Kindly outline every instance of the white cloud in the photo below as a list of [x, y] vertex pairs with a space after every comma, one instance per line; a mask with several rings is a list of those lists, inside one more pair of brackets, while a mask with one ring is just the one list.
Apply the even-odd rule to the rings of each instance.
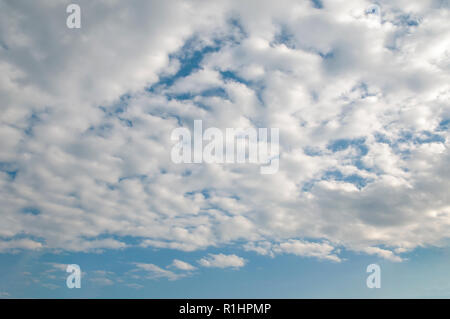
[[176, 259], [174, 259], [172, 265], [174, 267], [180, 270], [189, 271], [195, 270], [197, 268], [192, 265], [186, 262]]
[[28, 239], [12, 239], [14, 240], [5, 241], [1, 241], [0, 244], [0, 252], [10, 251], [12, 250], [21, 249], [34, 250], [38, 250], [42, 248], [43, 247], [42, 243], [38, 242]]
[[176, 280], [184, 276], [184, 274], [177, 274], [171, 271], [162, 268], [156, 265], [147, 263], [134, 263], [136, 267], [137, 270], [142, 270], [146, 272], [149, 279], [167, 278], [169, 280]]
[[[104, 249], [125, 249], [131, 245], [122, 238], [137, 237], [139, 246], [177, 249], [187, 251], [236, 244], [269, 256], [283, 252], [339, 262], [339, 248], [376, 255], [394, 261], [401, 261], [400, 253], [421, 247], [445, 245], [450, 233], [449, 169], [450, 155], [448, 122], [450, 118], [449, 31], [448, 9], [429, 1], [380, 1], [381, 13], [378, 18], [367, 14], [368, 1], [323, 1], [323, 9], [314, 9], [310, 1], [254, 2], [224, 1], [198, 5], [197, 0], [179, 3], [138, 1], [134, 2], [80, 1], [83, 22], [81, 30], [66, 29], [63, 2], [0, 2], [0, 113], [0, 189], [1, 195], [0, 252], [22, 249], [38, 250], [97, 251]], [[221, 128], [249, 126], [280, 127], [281, 156], [279, 173], [262, 177], [254, 165], [176, 165], [170, 162], [170, 131], [180, 125], [191, 126], [194, 119], [203, 119], [204, 125]], [[175, 80], [158, 83], [160, 79], [182, 70], [191, 53], [209, 46], [209, 50], [190, 75]], [[154, 265], [150, 273], [171, 279], [178, 275]], [[200, 94], [209, 89], [218, 89], [220, 94]], [[206, 257], [203, 263], [214, 262], [214, 257]]]
[[308, 242], [296, 240], [290, 240], [290, 241], [282, 243], [275, 247], [274, 251], [278, 253], [288, 253], [306, 257], [315, 257], [321, 259], [326, 259], [337, 262], [342, 261], [339, 257], [332, 253], [335, 248], [331, 245], [327, 243], [318, 243]]
[[363, 251], [369, 254], [377, 255], [380, 257], [396, 262], [401, 262], [402, 260], [402, 258], [398, 256], [397, 256], [391, 251], [377, 247], [367, 247], [363, 249]]
[[46, 263], [52, 267], [52, 269], [47, 270], [50, 271], [50, 272], [58, 270], [59, 271], [66, 272], [68, 264], [67, 266], [67, 264], [55, 263]]
[[272, 243], [266, 241], [258, 242], [252, 242], [245, 245], [244, 248], [249, 251], [253, 251], [261, 255], [267, 255], [273, 257], [277, 254], [292, 254], [303, 257], [313, 257], [318, 259], [322, 259], [338, 262], [343, 261], [337, 255], [339, 250], [332, 245], [326, 242], [310, 242], [302, 240], [296, 240], [292, 239], [285, 242], [277, 243], [272, 244]]
[[209, 256], [203, 258], [198, 261], [201, 266], [211, 268], [241, 268], [246, 264], [246, 260], [243, 258], [233, 254], [229, 255], [221, 254], [209, 254]]

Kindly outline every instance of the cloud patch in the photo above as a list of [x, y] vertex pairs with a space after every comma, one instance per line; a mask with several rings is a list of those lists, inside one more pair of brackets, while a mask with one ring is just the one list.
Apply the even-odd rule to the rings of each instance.
[[[66, 29], [64, 4], [56, 1], [36, 2], [4, 1], [0, 3], [0, 114], [0, 204], [1, 208], [0, 251], [35, 250], [91, 252], [132, 247], [176, 249], [186, 251], [223, 247], [245, 248], [272, 256], [284, 253], [338, 262], [340, 249], [370, 254], [393, 261], [403, 261], [401, 254], [419, 247], [447, 246], [450, 230], [449, 120], [450, 114], [449, 31], [448, 7], [425, 1], [380, 1], [378, 14], [367, 13], [369, 3], [362, 1], [258, 1], [257, 6], [232, 0], [197, 5], [197, 1], [167, 2], [137, 2], [79, 1], [84, 19], [81, 30]], [[280, 167], [277, 174], [262, 177], [253, 165], [176, 165], [170, 161], [171, 131], [180, 126], [191, 128], [195, 119], [202, 119], [206, 127], [280, 127]], [[153, 278], [177, 279], [186, 266], [176, 261], [170, 271], [153, 264], [135, 264]], [[236, 255], [216, 255], [201, 258], [200, 265], [207, 267], [243, 267], [246, 262]]]
[[186, 262], [176, 259], [174, 259], [171, 266], [176, 268], [180, 270], [187, 271], [192, 271], [196, 269], [194, 266]]
[[246, 265], [246, 260], [243, 258], [233, 254], [229, 255], [221, 254], [209, 254], [208, 256], [201, 259], [198, 262], [201, 266], [209, 268], [232, 268], [237, 269], [242, 267]]

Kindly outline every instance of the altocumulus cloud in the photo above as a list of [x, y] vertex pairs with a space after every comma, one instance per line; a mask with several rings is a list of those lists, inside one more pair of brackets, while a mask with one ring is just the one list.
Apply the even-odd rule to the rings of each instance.
[[239, 268], [243, 267], [246, 263], [245, 259], [236, 255], [232, 254], [233, 255], [217, 254], [209, 254], [209, 256], [203, 258], [198, 261], [200, 265], [204, 267], [223, 268]]
[[174, 267], [181, 270], [190, 271], [194, 270], [197, 268], [192, 265], [186, 262], [176, 259], [174, 259], [172, 265]]
[[143, 271], [146, 273], [146, 277], [149, 279], [167, 278], [169, 280], [176, 280], [185, 275], [181, 274], [177, 274], [169, 270], [164, 269], [154, 264], [144, 263], [135, 263], [136, 269], [133, 270], [136, 271]]
[[[1, 208], [0, 251], [45, 249], [57, 251], [98, 251], [106, 249], [125, 249], [131, 245], [192, 251], [212, 247], [233, 246], [270, 256], [286, 253], [338, 262], [341, 248], [374, 255], [401, 262], [401, 254], [419, 247], [445, 245], [450, 233], [449, 163], [450, 93], [450, 21], [447, 1], [378, 1], [380, 12], [367, 11], [370, 2], [323, 0], [319, 9], [310, 1], [178, 1], [147, 1], [121, 2], [81, 0], [82, 29], [66, 29], [64, 1], [0, 1], [0, 204]], [[205, 127], [280, 127], [280, 168], [276, 175], [261, 175], [255, 165], [175, 165], [170, 161], [171, 131], [180, 126], [191, 128], [194, 119], [202, 119]], [[200, 259], [200, 266], [241, 268], [246, 262], [238, 256], [218, 254]], [[134, 264], [151, 277], [178, 279], [177, 273], [152, 264]], [[178, 261], [172, 265], [187, 272], [188, 266]]]

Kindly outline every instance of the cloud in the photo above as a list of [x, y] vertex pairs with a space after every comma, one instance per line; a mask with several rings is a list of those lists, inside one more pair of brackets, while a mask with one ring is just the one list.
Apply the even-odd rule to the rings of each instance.
[[195, 270], [197, 268], [192, 265], [186, 262], [180, 260], [174, 259], [172, 265], [174, 267], [180, 270], [189, 271]]
[[292, 254], [303, 257], [315, 257], [313, 258], [328, 260], [336, 262], [341, 262], [342, 260], [336, 255], [339, 250], [334, 246], [326, 242], [310, 242], [303, 240], [296, 240], [292, 239], [285, 242], [277, 243], [271, 243], [266, 241], [256, 242], [252, 242], [245, 245], [244, 249], [248, 251], [253, 251], [261, 255], [267, 255], [273, 257], [278, 254]]
[[156, 265], [147, 263], [134, 263], [136, 267], [136, 270], [141, 270], [146, 272], [149, 279], [167, 278], [169, 280], [176, 280], [184, 276], [183, 274], [177, 274], [171, 271], [162, 268]]
[[362, 250], [368, 254], [375, 255], [376, 255], [385, 259], [390, 260], [394, 262], [401, 262], [402, 260], [402, 258], [396, 255], [391, 251], [377, 247], [367, 247]]
[[86, 276], [88, 280], [89, 281], [97, 285], [102, 286], [109, 286], [113, 285], [117, 280], [117, 282], [121, 281], [121, 279], [117, 277], [115, 273], [110, 271], [102, 270], [92, 270], [94, 271], [89, 271], [88, 276]]
[[20, 249], [33, 250], [38, 250], [42, 248], [43, 247], [42, 243], [34, 241], [34, 240], [23, 238], [25, 239], [14, 239], [7, 241], [1, 241], [0, 244], [0, 252], [2, 252]]
[[246, 265], [246, 260], [243, 258], [233, 254], [229, 255], [219, 254], [209, 254], [209, 256], [203, 258], [198, 261], [201, 266], [211, 268], [233, 268], [237, 269], [242, 267]]
[[88, 280], [98, 285], [103, 286], [109, 286], [114, 284], [114, 283], [111, 279], [103, 277], [98, 277], [94, 278], [91, 278]]
[[327, 243], [318, 243], [308, 242], [296, 240], [290, 240], [290, 241], [282, 243], [275, 247], [274, 251], [278, 253], [288, 253], [306, 257], [315, 257], [319, 259], [325, 259], [333, 261], [340, 262], [341, 260], [338, 256], [332, 253], [335, 248], [331, 245]]
[[[65, 28], [65, 4], [53, 0], [44, 3], [8, 1], [0, 3], [0, 112], [0, 204], [3, 212], [0, 227], [0, 253], [21, 249], [79, 252], [100, 252], [106, 249], [126, 249], [132, 246], [164, 248], [188, 251], [226, 246], [249, 249], [271, 256], [287, 253], [339, 262], [341, 249], [372, 254], [394, 261], [402, 260], [401, 254], [419, 247], [446, 246], [450, 231], [449, 121], [450, 117], [449, 30], [448, 8], [426, 1], [380, 1], [380, 15], [368, 14], [369, 2], [356, 1], [321, 1], [321, 8], [315, 8], [310, 1], [260, 1], [243, 5], [242, 1], [224, 1], [198, 5], [197, 1], [169, 2], [137, 1], [130, 3], [103, 1], [79, 1], [83, 20], [80, 31]], [[178, 126], [192, 127], [194, 119], [202, 119], [205, 127], [280, 127], [280, 172], [262, 177], [256, 165], [176, 165], [170, 161], [171, 131]], [[147, 267], [152, 276], [177, 279], [177, 274], [154, 265]], [[215, 258], [203, 257], [203, 264], [214, 264]]]

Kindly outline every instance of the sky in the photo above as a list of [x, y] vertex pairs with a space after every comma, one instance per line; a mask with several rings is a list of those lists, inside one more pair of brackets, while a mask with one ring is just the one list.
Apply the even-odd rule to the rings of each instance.
[[[450, 4], [448, 0], [380, 1], [349, 0], [279, 1], [128, 1], [0, 0], [0, 298], [450, 298], [450, 141]], [[261, 174], [259, 163], [175, 163], [171, 157], [173, 131], [178, 128], [193, 130], [195, 120], [202, 120], [203, 128], [279, 128], [279, 169], [273, 174]], [[68, 289], [66, 282], [68, 264], [78, 264], [82, 271], [81, 288]], [[81, 28], [67, 28], [67, 6], [73, 2], [80, 7]], [[368, 288], [366, 267], [377, 263], [381, 270], [381, 288]]]

